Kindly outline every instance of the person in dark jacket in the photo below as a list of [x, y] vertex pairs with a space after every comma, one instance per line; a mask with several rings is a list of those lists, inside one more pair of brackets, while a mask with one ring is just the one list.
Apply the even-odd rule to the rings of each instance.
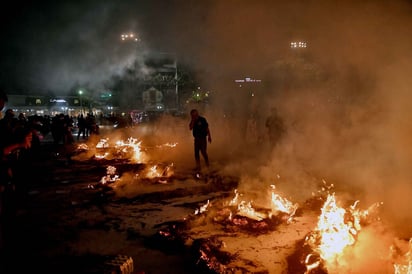
[[192, 132], [194, 139], [194, 153], [196, 164], [196, 169], [199, 173], [201, 169], [200, 160], [200, 153], [203, 156], [206, 166], [209, 167], [209, 159], [207, 151], [207, 142], [211, 143], [212, 139], [208, 123], [206, 119], [202, 116], [200, 116], [198, 110], [194, 109], [190, 110], [191, 120], [188, 128], [193, 131]]

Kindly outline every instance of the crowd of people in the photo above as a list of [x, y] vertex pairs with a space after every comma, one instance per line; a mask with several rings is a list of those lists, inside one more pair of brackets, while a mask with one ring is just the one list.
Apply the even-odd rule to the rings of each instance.
[[[15, 233], [16, 217], [19, 210], [24, 210], [25, 198], [27, 194], [28, 182], [33, 181], [34, 167], [34, 163], [42, 158], [42, 140], [47, 137], [52, 137], [50, 144], [53, 150], [66, 150], [75, 143], [74, 132], [74, 127], [78, 127], [77, 141], [81, 137], [85, 139], [94, 134], [99, 134], [99, 130], [97, 122], [93, 114], [88, 114], [84, 119], [82, 115], [76, 118], [70, 117], [69, 115], [60, 113], [53, 116], [43, 115], [45, 116], [34, 115], [27, 117], [22, 113], [16, 115], [12, 109], [6, 109], [0, 118], [0, 273], [6, 273], [9, 259], [15, 255]], [[0, 111], [3, 111], [8, 100], [7, 94], [0, 90]]]
[[[33, 124], [25, 120], [22, 116], [16, 117], [11, 109], [6, 111], [4, 116], [0, 121], [0, 149], [1, 153], [0, 178], [0, 272], [7, 272], [7, 264], [14, 254], [13, 250], [15, 218], [17, 185], [19, 185], [23, 173], [19, 172], [30, 155], [31, 147], [38, 142], [35, 137]], [[3, 109], [8, 99], [5, 93], [0, 91], [0, 109]]]

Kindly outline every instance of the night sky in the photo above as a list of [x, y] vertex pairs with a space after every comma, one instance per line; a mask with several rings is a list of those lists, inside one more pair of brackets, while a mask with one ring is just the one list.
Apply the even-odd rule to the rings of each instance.
[[11, 7], [2, 9], [1, 81], [1, 85], [9, 90], [19, 89], [25, 90], [65, 92], [69, 88], [75, 84], [100, 85], [109, 79], [112, 75], [121, 74], [123, 69], [130, 63], [136, 51], [131, 45], [126, 46], [120, 42], [120, 34], [127, 32], [138, 33], [143, 39], [139, 46], [143, 49], [152, 48], [158, 50], [175, 50], [176, 31], [170, 29], [176, 26], [176, 17], [180, 13], [187, 13], [190, 5], [179, 6], [179, 2], [171, 1], [35, 1], [29, 4], [9, 1]]
[[[16, 90], [42, 92], [46, 91], [67, 92], [72, 86], [85, 84], [98, 88], [107, 85], [113, 75], [122, 75], [124, 70], [140, 52], [147, 50], [174, 52], [178, 55], [180, 61], [189, 65], [205, 79], [212, 81], [221, 77], [241, 77], [244, 72], [259, 74], [267, 64], [281, 58], [291, 41], [302, 39], [308, 42], [315, 57], [320, 62], [335, 64], [343, 61], [356, 65], [360, 63], [368, 68], [381, 65], [373, 61], [384, 57], [385, 65], [391, 62], [389, 58], [398, 58], [396, 52], [410, 47], [411, 11], [412, 4], [408, 1], [324, 1], [248, 1], [244, 0], [170, 1], [153, 0], [139, 1], [108, 1], [88, 0], [84, 1], [33, 1], [29, 3], [17, 1], [7, 1], [8, 7], [4, 4], [1, 13], [1, 42], [0, 81], [2, 87], [14, 94]], [[142, 40], [138, 49], [120, 43], [120, 34], [129, 31], [137, 32]]]

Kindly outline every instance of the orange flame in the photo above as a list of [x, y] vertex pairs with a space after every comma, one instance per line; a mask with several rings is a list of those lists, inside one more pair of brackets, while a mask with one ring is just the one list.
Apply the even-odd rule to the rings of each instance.
[[[313, 233], [308, 236], [305, 240], [313, 249], [319, 253], [320, 259], [324, 262], [326, 267], [334, 265], [340, 262], [344, 249], [355, 244], [359, 233], [361, 229], [361, 221], [366, 221], [366, 219], [370, 219], [377, 208], [383, 203], [377, 203], [373, 205], [367, 210], [357, 210], [358, 200], [351, 206], [350, 206], [348, 211], [343, 208], [338, 206], [334, 194], [328, 194], [327, 198], [321, 210], [321, 214], [318, 221], [317, 227]], [[306, 264], [307, 272], [318, 266], [320, 261]], [[311, 253], [308, 257], [313, 255]]]
[[134, 155], [133, 153], [132, 159], [133, 159], [137, 162], [141, 162], [142, 160], [141, 141], [138, 141], [136, 138], [130, 137], [127, 139], [127, 143], [122, 140], [117, 141], [115, 147], [119, 149], [124, 153], [127, 153], [129, 148], [132, 148]]
[[404, 259], [405, 263], [402, 263], [394, 264], [394, 274], [411, 274], [412, 272], [412, 237], [409, 241], [409, 248], [408, 252], [404, 255]]
[[358, 219], [354, 222], [345, 222], [346, 209], [337, 206], [334, 194], [328, 196], [326, 201], [321, 211], [322, 212], [319, 218], [317, 229], [321, 235], [321, 239], [318, 248], [321, 258], [328, 262], [332, 262], [336, 260], [342, 252], [344, 248], [355, 243], [357, 233], [360, 227], [356, 228], [353, 223], [359, 224]]
[[114, 182], [118, 180], [119, 180], [119, 176], [116, 173], [116, 168], [113, 166], [108, 166], [106, 169], [106, 176], [102, 177], [101, 181], [99, 181], [103, 184]]
[[238, 189], [233, 190], [235, 195], [233, 199], [229, 201], [228, 206], [237, 206], [237, 214], [246, 217], [259, 221], [277, 214], [280, 212], [286, 213], [290, 215], [289, 222], [293, 216], [298, 208], [298, 204], [294, 204], [287, 199], [282, 197], [278, 194], [273, 192], [274, 187], [272, 184], [271, 199], [271, 205], [270, 203], [271, 213], [269, 214], [261, 212], [254, 209], [252, 205], [252, 201], [247, 202], [240, 199], [243, 195], [236, 190]]
[[195, 210], [195, 215], [201, 214], [202, 213], [206, 211], [207, 211], [208, 207], [211, 205], [208, 199], [207, 202], [207, 203], [203, 205], [198, 209]]
[[271, 185], [272, 190], [271, 195], [271, 204], [272, 214], [276, 214], [279, 212], [287, 213], [290, 217], [289, 216], [288, 222], [290, 222], [295, 214], [297, 209], [298, 209], [298, 204], [294, 204], [287, 199], [274, 192], [275, 186]]

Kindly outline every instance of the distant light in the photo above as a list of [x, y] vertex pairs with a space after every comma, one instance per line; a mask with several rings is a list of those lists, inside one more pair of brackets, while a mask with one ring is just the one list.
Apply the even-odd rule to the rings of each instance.
[[307, 48], [307, 42], [303, 41], [295, 41], [290, 43], [290, 47], [293, 49], [298, 48]]
[[128, 33], [130, 34], [121, 34], [121, 40], [123, 41], [127, 41], [125, 40], [136, 42], [140, 41], [140, 39], [137, 34], [133, 33]]
[[63, 99], [51, 99], [50, 102], [63, 103], [65, 103], [67, 101]]
[[262, 81], [259, 79], [254, 79], [250, 77], [246, 77], [245, 79], [236, 79], [235, 82], [238, 83], [242, 83], [249, 82], [256, 83], [254, 82], [259, 83]]

